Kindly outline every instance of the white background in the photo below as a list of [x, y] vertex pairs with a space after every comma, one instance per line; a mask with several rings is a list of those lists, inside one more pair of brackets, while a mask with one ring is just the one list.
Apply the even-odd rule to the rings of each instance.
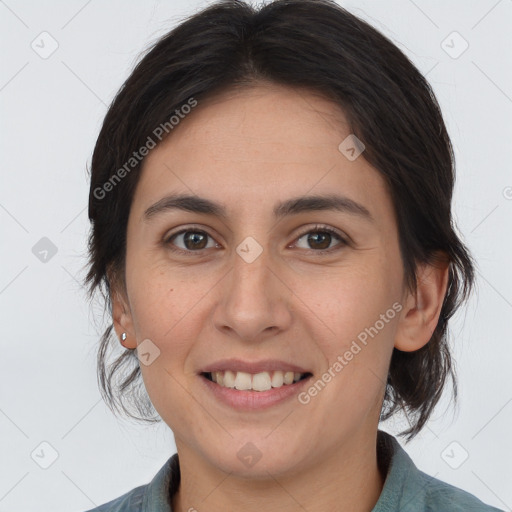
[[[36, 511], [79, 512], [105, 502], [149, 481], [175, 450], [173, 435], [165, 424], [148, 427], [117, 420], [102, 402], [96, 382], [95, 355], [102, 325], [101, 304], [89, 310], [81, 284], [86, 254], [88, 184], [86, 170], [107, 106], [137, 60], [138, 54], [182, 19], [209, 3], [202, 1], [61, 1], [31, 2], [0, 0], [0, 29], [2, 64], [0, 68], [1, 144], [0, 226], [1, 230], [0, 310], [2, 314], [0, 347], [0, 512]], [[512, 139], [511, 0], [451, 1], [401, 0], [355, 1], [339, 2], [389, 36], [427, 76], [438, 96], [455, 149], [458, 170], [454, 209], [460, 232], [478, 262], [477, 291], [467, 308], [453, 320], [451, 329], [460, 387], [460, 406], [454, 415], [445, 396], [423, 433], [405, 447], [418, 467], [426, 473], [464, 489], [502, 510], [512, 510], [511, 436], [512, 400], [510, 319], [512, 315], [512, 245], [511, 240], [512, 200], [511, 145]], [[441, 44], [455, 30], [469, 43], [469, 48], [456, 59], [446, 53]], [[58, 44], [57, 50], [44, 60], [30, 46], [46, 30]], [[35, 450], [51, 453], [38, 445], [45, 440], [59, 455], [47, 470], [37, 466], [30, 454]], [[42, 237], [48, 237], [58, 249], [56, 255], [43, 264], [31, 250]], [[404, 424], [395, 421], [381, 427], [394, 434]], [[461, 48], [462, 40], [447, 40], [453, 52]], [[462, 459], [464, 449], [470, 456], [457, 470], [450, 467]]]

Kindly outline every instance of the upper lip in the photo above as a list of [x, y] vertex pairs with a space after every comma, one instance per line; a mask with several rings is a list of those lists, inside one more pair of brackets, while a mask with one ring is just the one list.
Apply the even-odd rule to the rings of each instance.
[[310, 373], [309, 371], [297, 365], [280, 360], [273, 359], [269, 359], [251, 362], [238, 359], [232, 358], [230, 359], [223, 359], [210, 364], [201, 369], [199, 373], [209, 373], [217, 371], [224, 371], [228, 370], [235, 371], [241, 371], [254, 374], [266, 371], [291, 371], [299, 373]]

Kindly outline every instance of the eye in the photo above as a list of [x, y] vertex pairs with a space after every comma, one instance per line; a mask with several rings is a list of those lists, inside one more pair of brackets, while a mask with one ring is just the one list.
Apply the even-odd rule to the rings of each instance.
[[[168, 246], [174, 252], [190, 255], [195, 252], [200, 254], [202, 250], [221, 247], [207, 232], [193, 227], [189, 227], [171, 235], [164, 240], [164, 244]], [[349, 244], [344, 237], [334, 229], [327, 226], [317, 225], [302, 233], [297, 239], [294, 246], [320, 254], [333, 252], [332, 245], [333, 240], [338, 240], [340, 248]], [[300, 246], [301, 239], [305, 239], [305, 244], [309, 244], [309, 247]]]
[[[164, 243], [170, 246], [176, 245], [175, 240], [179, 241], [183, 245], [178, 245], [179, 248], [175, 248], [171, 247], [171, 250], [183, 253], [199, 252], [201, 250], [219, 246], [207, 232], [193, 228], [189, 228], [180, 231], [167, 238]], [[208, 239], [210, 239], [213, 243], [208, 244]]]
[[312, 229], [310, 229], [299, 236], [295, 245], [299, 244], [300, 240], [306, 237], [305, 242], [310, 247], [300, 247], [319, 253], [331, 252], [332, 250], [331, 244], [335, 238], [341, 243], [336, 244], [342, 247], [348, 245], [348, 242], [335, 230], [326, 226], [317, 225]]

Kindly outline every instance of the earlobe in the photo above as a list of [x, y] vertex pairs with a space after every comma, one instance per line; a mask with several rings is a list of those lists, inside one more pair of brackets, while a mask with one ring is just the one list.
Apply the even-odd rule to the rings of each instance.
[[438, 257], [433, 264], [420, 264], [417, 269], [417, 286], [416, 293], [408, 291], [405, 306], [397, 328], [394, 347], [399, 350], [407, 352], [417, 351], [429, 342], [437, 325], [446, 293], [448, 284], [450, 262], [445, 258]]
[[112, 311], [113, 322], [116, 335], [124, 347], [134, 349], [137, 345], [134, 333], [132, 320], [130, 310], [125, 299], [116, 291], [111, 293]]

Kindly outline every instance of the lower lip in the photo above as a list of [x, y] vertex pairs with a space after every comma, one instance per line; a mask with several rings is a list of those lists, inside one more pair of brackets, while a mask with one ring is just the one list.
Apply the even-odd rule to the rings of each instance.
[[304, 386], [308, 384], [312, 376], [306, 378], [289, 385], [284, 385], [279, 388], [274, 388], [264, 391], [238, 390], [221, 386], [200, 374], [200, 379], [219, 401], [231, 407], [241, 411], [245, 411], [262, 410], [281, 403], [297, 395]]

